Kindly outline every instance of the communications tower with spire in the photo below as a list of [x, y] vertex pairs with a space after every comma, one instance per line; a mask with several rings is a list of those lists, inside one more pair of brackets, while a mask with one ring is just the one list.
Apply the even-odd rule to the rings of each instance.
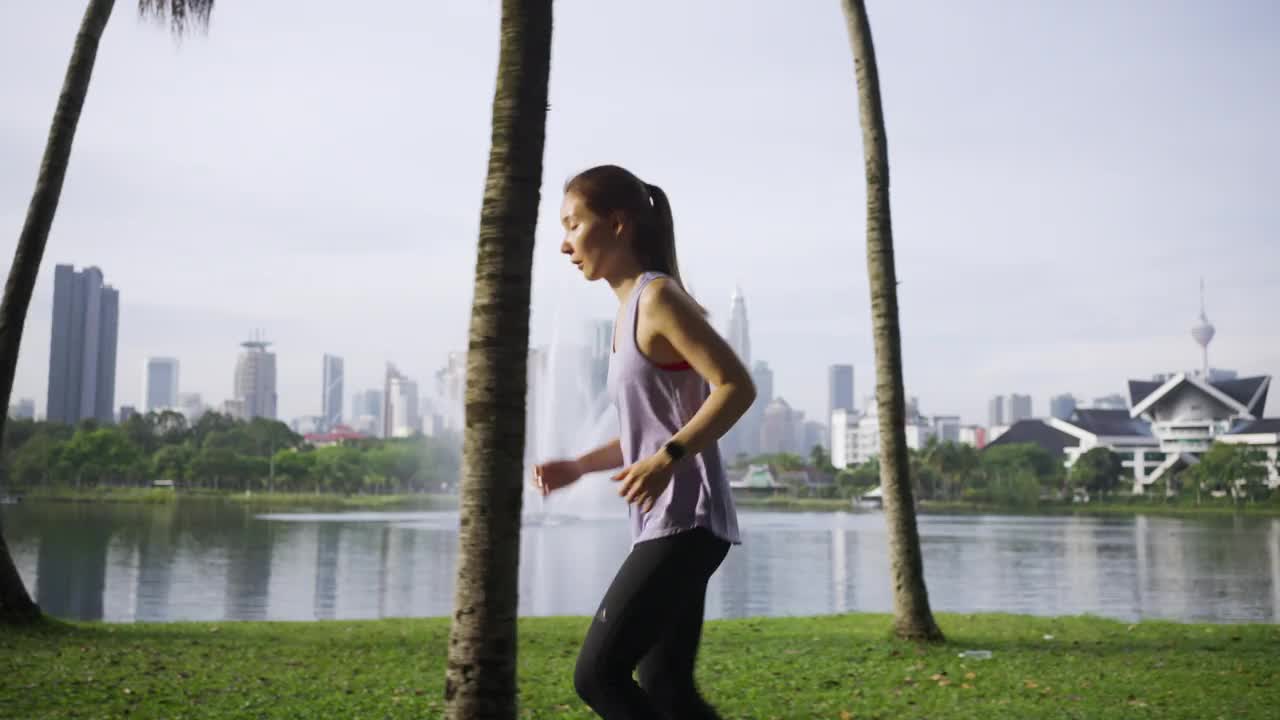
[[1208, 347], [1215, 335], [1215, 328], [1209, 321], [1206, 314], [1204, 298], [1204, 281], [1202, 276], [1200, 280], [1200, 313], [1198, 322], [1191, 330], [1192, 337], [1202, 350], [1202, 376], [1208, 378], [1210, 368], [1208, 358]]

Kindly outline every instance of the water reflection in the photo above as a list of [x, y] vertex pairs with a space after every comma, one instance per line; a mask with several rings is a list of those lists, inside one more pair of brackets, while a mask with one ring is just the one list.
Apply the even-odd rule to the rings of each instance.
[[36, 592], [42, 607], [54, 616], [99, 619], [103, 617], [108, 544], [111, 534], [111, 525], [104, 519], [85, 512], [77, 514], [69, 524], [41, 539], [39, 546]]
[[[45, 610], [59, 617], [132, 621], [368, 618], [449, 614], [457, 544], [455, 513], [357, 513], [333, 515], [254, 515], [233, 504], [194, 503], [148, 506], [32, 503], [4, 508], [4, 528], [19, 569]], [[921, 516], [922, 547], [932, 605], [940, 610], [1062, 614], [1090, 613], [1125, 619], [1147, 617], [1218, 621], [1280, 621], [1280, 519], [1235, 517], [1194, 520], [1163, 518], [1014, 517], [990, 516]], [[877, 514], [742, 514], [745, 544], [731, 551], [708, 589], [707, 616], [799, 615], [888, 610], [891, 604], [884, 518]], [[621, 517], [583, 519], [548, 515], [528, 519], [521, 541], [520, 612], [526, 615], [590, 614], [629, 548], [626, 525]]]

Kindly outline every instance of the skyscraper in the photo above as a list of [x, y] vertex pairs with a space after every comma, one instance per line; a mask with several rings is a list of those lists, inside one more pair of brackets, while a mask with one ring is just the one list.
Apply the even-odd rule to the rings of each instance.
[[179, 405], [179, 362], [176, 358], [166, 357], [150, 357], [145, 361], [144, 384], [144, 410], [150, 412], [165, 409], [176, 409]]
[[1062, 420], [1068, 420], [1074, 412], [1077, 406], [1077, 400], [1072, 394], [1061, 394], [1051, 397], [1049, 402], [1050, 408], [1050, 416]]
[[466, 384], [467, 351], [457, 351], [448, 353], [446, 366], [436, 372], [436, 396], [440, 404], [438, 411], [441, 415], [444, 429], [451, 432], [462, 432], [465, 417], [464, 400]]
[[774, 395], [773, 378], [773, 372], [766, 362], [762, 361], [757, 361], [754, 365], [751, 372], [753, 381], [757, 391], [756, 403], [761, 404], [761, 409], [773, 400]]
[[762, 412], [759, 431], [759, 451], [763, 453], [797, 453], [796, 414], [786, 401], [779, 397], [769, 402]]
[[757, 391], [756, 399], [738, 424], [742, 428], [741, 444], [739, 451], [751, 456], [761, 452], [762, 442], [761, 433], [765, 412], [774, 399], [773, 372], [765, 361], [757, 361], [752, 368], [752, 379]]
[[1121, 394], [1110, 394], [1105, 396], [1095, 398], [1092, 402], [1091, 406], [1095, 409], [1113, 409], [1124, 410], [1129, 408], [1128, 402], [1125, 396]]
[[417, 383], [401, 373], [393, 364], [387, 363], [384, 377], [383, 436], [387, 438], [411, 436], [420, 430], [419, 409], [419, 393]]
[[830, 423], [833, 412], [839, 408], [850, 412], [854, 411], [854, 367], [843, 363], [829, 366], [828, 379], [828, 410], [825, 422]]
[[731, 300], [731, 306], [729, 322], [727, 332], [727, 340], [745, 367], [751, 368], [751, 349], [749, 335], [749, 327], [745, 302], [740, 288], [736, 288]]
[[384, 425], [382, 421], [383, 411], [383, 390], [370, 389], [365, 391], [357, 392], [354, 396], [350, 416], [350, 422], [355, 429], [376, 437], [380, 436], [384, 429]]
[[1032, 402], [1030, 395], [1017, 394], [1015, 393], [1008, 396], [1007, 417], [1007, 422], [1011, 425], [1025, 419], [1029, 419], [1033, 417]]
[[266, 350], [271, 343], [261, 340], [260, 336], [240, 343], [244, 349], [237, 359], [234, 378], [234, 402], [230, 406], [243, 420], [258, 417], [277, 419], [277, 382], [275, 354]]
[[98, 267], [89, 267], [79, 273], [70, 265], [56, 265], [55, 276], [46, 419], [51, 422], [73, 424], [89, 417], [108, 424], [114, 420], [114, 398], [119, 306], [118, 291], [103, 282], [103, 274]]
[[340, 357], [326, 354], [323, 357], [322, 398], [321, 426], [323, 431], [327, 432], [343, 422], [344, 360]]
[[386, 429], [387, 437], [410, 437], [421, 431], [419, 412], [419, 393], [417, 383], [397, 372], [388, 378], [387, 391]]
[[178, 404], [179, 410], [186, 418], [189, 424], [194, 424], [208, 409], [203, 402], [202, 397], [200, 393], [180, 393], [178, 397]]
[[1004, 426], [1006, 424], [1005, 399], [1003, 395], [996, 395], [989, 400], [988, 407], [988, 427], [994, 427]]

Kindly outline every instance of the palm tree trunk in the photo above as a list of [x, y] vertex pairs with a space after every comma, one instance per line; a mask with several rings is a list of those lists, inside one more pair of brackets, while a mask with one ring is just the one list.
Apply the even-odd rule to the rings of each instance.
[[[63, 86], [56, 108], [35, 188], [18, 243], [0, 304], [0, 407], [7, 408], [10, 400], [25, 321], [39, 268], [58, 203], [80, 114], [89, 87], [100, 39], [113, 8], [114, 0], [90, 0], [81, 24]], [[0, 620], [15, 622], [34, 621], [40, 617], [40, 611], [28, 594], [12, 560], [0, 526]], [[0, 416], [0, 438], [3, 434], [7, 413]]]
[[929, 607], [909, 473], [909, 457], [905, 434], [905, 410], [900, 337], [889, 198], [889, 170], [886, 137], [872, 36], [863, 0], [844, 0], [843, 4], [854, 57], [864, 149], [867, 196], [867, 264], [871, 300], [876, 367], [876, 394], [881, 442], [880, 474], [888, 533], [894, 604], [894, 629], [899, 637], [916, 640], [939, 641], [943, 638]]
[[552, 21], [551, 0], [503, 0], [500, 55], [493, 109], [491, 147], [481, 218], [468, 355], [458, 561], [445, 690], [448, 718], [515, 718], [517, 708], [516, 673], [517, 580], [521, 510], [530, 291], [534, 237], [539, 201], [547, 105]]

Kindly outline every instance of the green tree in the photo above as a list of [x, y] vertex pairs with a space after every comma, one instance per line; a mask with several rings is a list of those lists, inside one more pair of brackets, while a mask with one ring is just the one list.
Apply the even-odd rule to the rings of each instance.
[[939, 481], [939, 489], [942, 495], [951, 500], [959, 499], [966, 487], [971, 487], [978, 476], [981, 463], [977, 449], [972, 446], [953, 442], [932, 442], [923, 450], [923, 463], [937, 474]]
[[[18, 241], [0, 305], [0, 406], [8, 408], [27, 312], [68, 167], [73, 141], [92, 75], [99, 43], [114, 5], [114, 0], [90, 0], [80, 26], [55, 111], [35, 187]], [[13, 563], [0, 525], [0, 622], [33, 622], [40, 617], [39, 609], [29, 596]], [[174, 29], [181, 32], [191, 20], [201, 23], [206, 22], [214, 0], [139, 0], [141, 12], [172, 17]], [[0, 415], [0, 438], [6, 418]]]
[[998, 477], [1019, 474], [1034, 478], [1043, 490], [1060, 490], [1066, 475], [1061, 460], [1034, 443], [1014, 443], [989, 446], [980, 453], [981, 468], [986, 477], [987, 484], [993, 483]]
[[1263, 493], [1269, 472], [1266, 453], [1248, 445], [1216, 442], [1202, 455], [1197, 463], [1186, 471], [1190, 479], [1202, 488], [1214, 491], [1224, 491], [1230, 493], [1233, 499], [1237, 500], [1241, 497], [1252, 500]]
[[1122, 459], [1107, 447], [1095, 447], [1080, 456], [1070, 469], [1069, 480], [1072, 487], [1086, 490], [1091, 494], [1104, 496], [1114, 491], [1119, 484], [1123, 469]]
[[195, 456], [195, 451], [189, 445], [167, 445], [157, 450], [151, 457], [151, 473], [158, 479], [167, 479], [176, 481], [189, 479], [189, 468]]
[[242, 424], [233, 424], [230, 428], [223, 430], [214, 430], [205, 435], [201, 445], [202, 449], [214, 449], [227, 450], [238, 455], [251, 455], [255, 447], [253, 440], [244, 430]]
[[302, 437], [290, 429], [285, 423], [272, 419], [258, 417], [252, 419], [247, 423], [237, 423], [235, 429], [242, 437], [240, 444], [243, 454], [268, 457], [280, 449], [297, 448], [302, 442]]
[[425, 443], [412, 441], [408, 442], [389, 442], [378, 448], [369, 451], [368, 456], [369, 466], [373, 473], [388, 480], [390, 484], [403, 490], [411, 488], [423, 470], [424, 448]]
[[809, 461], [812, 467], [822, 472], [830, 473], [834, 473], [835, 469], [831, 462], [831, 458], [825, 447], [818, 445], [814, 445], [809, 454]]
[[206, 412], [200, 416], [190, 430], [190, 437], [197, 447], [203, 447], [208, 436], [217, 432], [228, 432], [233, 430], [237, 423], [230, 415], [214, 412]]
[[78, 430], [61, 450], [60, 459], [69, 465], [79, 484], [119, 483], [123, 481], [138, 479], [131, 476], [144, 456], [140, 449], [133, 443], [122, 429], [115, 427], [106, 427], [88, 431]]
[[315, 481], [316, 452], [290, 449], [285, 449], [277, 452], [274, 457], [275, 475], [276, 488], [285, 487], [292, 489], [305, 489], [307, 481]]
[[152, 413], [135, 413], [119, 426], [130, 441], [144, 453], [148, 455], [154, 453], [161, 443], [154, 423], [156, 416]]
[[188, 465], [188, 476], [192, 482], [209, 483], [215, 491], [220, 487], [239, 479], [241, 471], [240, 457], [230, 449], [223, 447], [205, 447], [198, 451], [190, 461]]
[[421, 479], [419, 489], [427, 491], [437, 491], [458, 488], [461, 476], [461, 458], [458, 446], [446, 439], [427, 438], [427, 442], [419, 447], [420, 455]]
[[876, 59], [864, 0], [844, 0], [843, 4], [854, 58], [865, 159], [866, 197], [866, 246], [876, 370], [876, 395], [881, 443], [881, 476], [888, 536], [895, 633], [898, 637], [939, 642], [944, 638], [934, 619], [929, 604], [913, 500], [905, 430], [905, 406], [897, 293], [890, 211], [888, 151]]
[[161, 411], [149, 413], [151, 424], [157, 434], [162, 445], [175, 445], [186, 442], [190, 429], [186, 417], [181, 413], [167, 408]]
[[756, 456], [749, 461], [749, 464], [761, 465], [766, 464], [770, 465], [780, 471], [792, 471], [804, 469], [806, 466], [806, 462], [804, 458], [798, 455], [791, 453], [770, 453]]
[[839, 471], [836, 476], [835, 482], [841, 496], [848, 498], [858, 496], [873, 489], [879, 482], [881, 472], [877, 458], [872, 458], [868, 462]]
[[16, 485], [28, 487], [52, 483], [55, 469], [66, 441], [60, 439], [52, 433], [39, 432], [13, 451], [10, 464], [10, 479]]
[[998, 505], [1028, 509], [1033, 508], [1038, 504], [1041, 491], [1041, 485], [1037, 477], [1029, 470], [1024, 467], [1004, 468], [987, 479], [986, 496]]
[[467, 358], [466, 409], [458, 559], [445, 684], [446, 716], [452, 720], [516, 717], [516, 629], [519, 543], [522, 499], [531, 272], [545, 136], [552, 25], [552, 0], [503, 0], [497, 78], [493, 104], [490, 156], [482, 207]]
[[323, 486], [337, 492], [345, 494], [355, 494], [363, 488], [368, 469], [365, 460], [364, 454], [355, 448], [342, 446], [331, 446], [313, 450], [315, 457], [314, 474]]
[[927, 462], [927, 458], [924, 451], [909, 453], [910, 476], [912, 481], [913, 494], [917, 499], [928, 500], [940, 497], [943, 491], [944, 482], [940, 473]]
[[9, 418], [4, 427], [3, 450], [6, 461], [12, 453], [41, 431], [43, 423], [28, 419], [17, 419]]

